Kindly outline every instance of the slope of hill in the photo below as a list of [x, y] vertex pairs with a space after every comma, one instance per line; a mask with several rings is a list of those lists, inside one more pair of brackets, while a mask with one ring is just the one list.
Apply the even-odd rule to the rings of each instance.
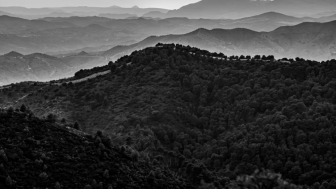
[[110, 50], [103, 53], [115, 57], [115, 51], [123, 55], [130, 53], [130, 52], [152, 46], [160, 42], [163, 43], [178, 43], [197, 47], [230, 55], [258, 55], [256, 54], [275, 55], [277, 59], [285, 57], [290, 58], [300, 57], [315, 60], [324, 60], [336, 58], [336, 38], [335, 34], [336, 30], [336, 21], [332, 22], [324, 23], [304, 23], [294, 26], [281, 27], [271, 32], [256, 32], [245, 29], [235, 29], [231, 30], [215, 29], [211, 30], [203, 29], [199, 29], [183, 35], [169, 35], [156, 37], [154, 36], [148, 38], [138, 43], [129, 46], [115, 47]]
[[140, 154], [133, 149], [126, 146], [118, 146], [114, 144], [108, 136], [98, 132], [93, 136], [84, 133], [78, 130], [71, 128], [66, 124], [55, 124], [51, 117], [46, 120], [42, 120], [35, 117], [29, 110], [21, 109], [23, 111], [14, 111], [10, 110], [0, 110], [0, 157], [0, 188], [25, 188], [29, 187], [34, 188], [110, 188], [162, 188], [168, 189], [183, 188], [194, 188], [186, 182], [184, 178], [179, 177], [178, 173], [167, 170], [164, 166], [157, 164], [154, 165], [144, 158], [145, 154]]
[[0, 85], [5, 85], [7, 84], [25, 81], [46, 81], [69, 77], [73, 76], [75, 72], [79, 71], [81, 69], [86, 69], [94, 67], [103, 65], [106, 61], [104, 57], [88, 55], [84, 54], [76, 56], [67, 56], [58, 58], [43, 54], [35, 53], [36, 54], [25, 55], [15, 52], [11, 52], [5, 55], [0, 56]]
[[[282, 174], [285, 179], [289, 179], [298, 184], [318, 187], [333, 188], [335, 182], [335, 132], [336, 116], [335, 112], [336, 94], [335, 89], [336, 61], [319, 62], [299, 60], [290, 63], [261, 61], [257, 58], [250, 60], [226, 60], [225, 55], [180, 45], [160, 45], [134, 52], [109, 65], [111, 73], [97, 77], [87, 81], [74, 84], [51, 85], [34, 92], [15, 104], [19, 106], [24, 103], [39, 116], [45, 116], [51, 113], [55, 114], [58, 120], [65, 118], [70, 122], [78, 121], [85, 132], [94, 132], [102, 129], [111, 136], [112, 140], [126, 142], [140, 152], [150, 152], [149, 157], [187, 177], [190, 182], [198, 185], [202, 179], [207, 182], [213, 181], [219, 188], [230, 187], [230, 180], [235, 180], [238, 175], [252, 173], [257, 169], [267, 168]], [[14, 85], [10, 88], [2, 91], [1, 97], [15, 90], [21, 91], [20, 85]]]

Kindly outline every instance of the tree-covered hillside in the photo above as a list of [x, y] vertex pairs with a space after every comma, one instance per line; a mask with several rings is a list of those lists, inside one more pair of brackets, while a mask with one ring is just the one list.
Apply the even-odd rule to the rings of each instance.
[[143, 153], [155, 164], [162, 164], [184, 176], [193, 184], [200, 184], [202, 180], [213, 183], [219, 188], [229, 187], [238, 175], [251, 174], [257, 169], [268, 169], [281, 174], [284, 179], [290, 180], [296, 184], [314, 188], [329, 189], [336, 187], [336, 130], [335, 126], [336, 118], [335, 104], [336, 100], [336, 61], [318, 62], [300, 59], [290, 62], [257, 59], [227, 60], [224, 55], [185, 46], [173, 45], [161, 45], [134, 52], [109, 65], [111, 73], [83, 82], [74, 84], [70, 83], [59, 86], [54, 84], [30, 95], [18, 104], [24, 103], [39, 115], [46, 115], [54, 111], [59, 120], [65, 117], [68, 122], [78, 121], [83, 130], [89, 132], [104, 130], [116, 144], [126, 144]]
[[85, 189], [158, 188], [195, 188], [183, 178], [175, 172], [167, 170], [163, 165], [153, 164], [132, 148], [128, 146], [120, 146], [113, 144], [110, 138], [100, 131], [93, 135], [89, 135], [80, 131], [66, 127], [66, 126], [53, 123], [51, 119], [43, 120], [36, 118], [24, 105], [20, 109], [15, 111], [11, 108], [6, 110], [0, 109], [0, 188], [4, 189], [17, 188], [52, 188], [56, 189], [77, 188]]

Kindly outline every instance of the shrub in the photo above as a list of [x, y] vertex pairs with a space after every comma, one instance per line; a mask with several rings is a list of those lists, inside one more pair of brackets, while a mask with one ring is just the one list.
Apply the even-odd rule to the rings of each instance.
[[99, 145], [99, 149], [104, 150], [105, 150], [105, 147], [103, 143], [100, 143]]
[[58, 182], [56, 182], [54, 188], [57, 189], [61, 189], [62, 188], [60, 183]]
[[56, 121], [56, 115], [52, 114], [49, 114], [47, 117], [47, 121], [52, 122], [50, 123], [55, 123]]
[[48, 177], [48, 175], [44, 172], [40, 174], [39, 177], [40, 178], [44, 180], [46, 180]]
[[91, 185], [94, 189], [97, 185], [97, 183], [95, 179], [94, 179], [91, 184]]
[[13, 107], [9, 107], [7, 110], [7, 113], [10, 115], [12, 115], [14, 111], [14, 108]]
[[86, 189], [91, 189], [93, 188], [89, 185], [87, 185], [83, 188]]
[[0, 150], [0, 156], [3, 161], [6, 162], [8, 161], [8, 159], [6, 155], [4, 150]]
[[78, 122], [75, 122], [73, 127], [77, 130], [80, 130], [80, 127]]
[[103, 136], [103, 132], [100, 130], [98, 130], [96, 134], [98, 137], [102, 137]]
[[22, 112], [26, 112], [27, 109], [25, 105], [23, 103], [21, 107], [20, 108], [21, 113]]
[[6, 185], [10, 187], [13, 185], [13, 181], [10, 176], [7, 176], [6, 181]]
[[109, 171], [107, 170], [105, 170], [103, 174], [104, 178], [108, 179], [109, 177]]

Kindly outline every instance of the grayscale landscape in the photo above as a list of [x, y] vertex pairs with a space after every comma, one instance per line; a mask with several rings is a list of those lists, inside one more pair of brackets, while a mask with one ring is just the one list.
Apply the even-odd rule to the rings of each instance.
[[108, 0], [57, 0], [12, 0], [0, 2], [0, 189], [32, 188], [38, 189], [212, 189], [336, 189], [336, 0], [141, 0]]

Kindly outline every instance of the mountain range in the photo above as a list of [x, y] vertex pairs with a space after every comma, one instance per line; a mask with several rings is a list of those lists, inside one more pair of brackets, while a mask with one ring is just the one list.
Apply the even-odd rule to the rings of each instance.
[[270, 12], [246, 18], [231, 20], [217, 19], [198, 19], [178, 18], [156, 19], [138, 17], [126, 19], [113, 19], [93, 16], [89, 17], [80, 17], [76, 16], [70, 17], [47, 17], [42, 19], [30, 20], [8, 16], [0, 16], [0, 40], [2, 44], [0, 48], [0, 53], [4, 54], [14, 50], [23, 54], [30, 54], [35, 52], [56, 54], [59, 53], [66, 53], [74, 51], [79, 52], [88, 48], [94, 51], [106, 50], [114, 46], [121, 45], [129, 45], [140, 41], [152, 35], [184, 34], [195, 30], [199, 28], [204, 28], [209, 30], [217, 28], [225, 29], [244, 28], [256, 31], [272, 31], [279, 27], [299, 24], [303, 22], [314, 21], [327, 22], [335, 19], [335, 16], [331, 16], [319, 18], [308, 18], [310, 17], [301, 18], [290, 16], [274, 12]]
[[234, 19], [246, 17], [266, 12], [272, 11], [293, 16], [308, 16], [319, 13], [329, 11], [334, 11], [336, 7], [336, 1], [332, 0], [202, 0], [198, 2], [181, 7], [180, 9], [170, 11], [164, 16], [169, 17], [173, 17], [204, 18], [219, 18]]
[[132, 7], [68, 7], [46, 8], [0, 7], [0, 55], [0, 92], [0, 188], [26, 188], [143, 189], [304, 189], [335, 189], [336, 182], [336, 0], [200, 0], [175, 10]]
[[36, 8], [14, 7], [0, 7], [0, 15], [6, 15], [23, 18], [28, 19], [37, 19], [47, 17], [59, 17], [82, 16], [98, 16], [102, 14], [107, 14], [120, 15], [129, 14], [139, 16], [141, 16], [150, 12], [156, 12], [167, 13], [168, 11], [167, 9], [155, 8], [140, 8], [136, 6], [129, 8], [125, 8], [116, 6], [106, 7], [90, 7], [81, 6], [77, 7], [68, 7], [46, 8]]
[[255, 55], [259, 54], [264, 55], [275, 55], [276, 58], [281, 58], [285, 57], [290, 58], [294, 58], [298, 57], [315, 60], [324, 60], [336, 58], [336, 21], [326, 23], [318, 23], [308, 22], [293, 26], [284, 26], [270, 32], [256, 32], [251, 30], [239, 28], [230, 30], [218, 29], [209, 30], [202, 28], [186, 34], [178, 35], [152, 36], [138, 43], [127, 46], [119, 46], [105, 52], [104, 55], [108, 55], [115, 58], [116, 54], [123, 55], [129, 54], [130, 52], [152, 46], [158, 43], [173, 43], [193, 46], [215, 52], [221, 52], [228, 55]]
[[[32, 33], [38, 36], [33, 47], [34, 41], [29, 42], [27, 37], [21, 37], [21, 40], [15, 39], [14, 35], [0, 35], [0, 37], [8, 37], [1, 40], [4, 42], [0, 49], [3, 52], [14, 47], [13, 46], [7, 47], [6, 43], [21, 47], [16, 49], [22, 50], [24, 46], [29, 53], [33, 50], [60, 50], [59, 46], [63, 47], [64, 52], [53, 53], [53, 56], [43, 56], [43, 59], [38, 58], [40, 54], [11, 56], [11, 53], [1, 56], [1, 85], [28, 80], [46, 81], [66, 77], [71, 77], [78, 70], [84, 68], [90, 68], [101, 65], [105, 62], [110, 61], [114, 61], [123, 56], [129, 54], [133, 51], [156, 45], [158, 43], [173, 43], [193, 46], [215, 52], [221, 52], [227, 55], [273, 55], [277, 58], [294, 58], [298, 57], [320, 61], [330, 59], [336, 58], [336, 21], [324, 23], [307, 22], [293, 26], [284, 26], [269, 32], [258, 32], [247, 29], [240, 28], [234, 29], [208, 29], [202, 28], [183, 34], [173, 35], [151, 36], [139, 42], [127, 45], [112, 45], [119, 43], [105, 43], [101, 36], [110, 37], [111, 40], [116, 40], [114, 36], [119, 36], [110, 34], [112, 30], [100, 25], [94, 24], [89, 19], [78, 24], [86, 27], [73, 27], [57, 29], [36, 31]], [[159, 21], [168, 23], [165, 27], [176, 25], [176, 23], [195, 22], [201, 24], [208, 25], [212, 23], [207, 20], [193, 20], [177, 18], [175, 19], [167, 19]], [[152, 26], [155, 29], [154, 20], [142, 20], [142, 26], [149, 26], [147, 27], [138, 27], [145, 31]], [[262, 22], [262, 17], [258, 16], [247, 20]], [[28, 69], [31, 64], [39, 65], [36, 69], [30, 70]], [[77, 56], [82, 51], [87, 51], [88, 56]], [[95, 43], [97, 47], [87, 48], [81, 48]], [[286, 17], [288, 21], [296, 21], [296, 18], [290, 17]], [[156, 32], [164, 31], [164, 27], [160, 28], [156, 28]], [[126, 34], [119, 42], [129, 39]], [[119, 21], [108, 22], [112, 26]], [[135, 22], [139, 24], [139, 21], [129, 20], [129, 23]], [[65, 38], [64, 31], [69, 35], [68, 39]], [[235, 23], [236, 26], [243, 23]], [[134, 37], [133, 33], [128, 34]], [[107, 18], [97, 18], [98, 20]], [[119, 22], [125, 23], [121, 19]], [[40, 36], [46, 36], [44, 39]], [[74, 60], [69, 62], [70, 58]], [[240, 22], [244, 22], [243, 18]], [[104, 44], [104, 46], [98, 46]]]
[[0, 85], [6, 85], [11, 83], [15, 83], [25, 81], [48, 81], [63, 78], [70, 77], [74, 75], [78, 70], [92, 68], [93, 65], [100, 66], [106, 64], [106, 58], [99, 56], [89, 55], [83, 52], [76, 55], [66, 56], [62, 57], [58, 57], [50, 56], [45, 54], [37, 53], [27, 55], [23, 55], [19, 53], [15, 52], [10, 52], [10, 53], [0, 56]]
[[62, 22], [52, 23], [47, 21], [41, 20], [30, 20], [3, 15], [1, 16], [0, 17], [0, 33], [3, 34], [19, 34], [23, 32], [27, 33], [31, 31], [38, 30], [44, 30], [60, 28], [74, 27], [75, 25], [72, 24], [68, 22]]
[[121, 18], [121, 15], [129, 14], [138, 16], [149, 17], [169, 18], [174, 17], [184, 17], [196, 19], [200, 18], [209, 19], [237, 19], [269, 12], [276, 12], [292, 16], [301, 17], [318, 17], [329, 16], [335, 13], [336, 4], [334, 0], [202, 0], [198, 2], [186, 5], [178, 9], [174, 10], [155, 8], [140, 8], [136, 6], [129, 8], [125, 8], [116, 6], [106, 7], [87, 7], [83, 6], [75, 7], [40, 8], [10, 7], [0, 7], [0, 11], [5, 12], [14, 16], [29, 19], [35, 19], [47, 17], [92, 16], [98, 16], [104, 14], [120, 15], [111, 18]]

